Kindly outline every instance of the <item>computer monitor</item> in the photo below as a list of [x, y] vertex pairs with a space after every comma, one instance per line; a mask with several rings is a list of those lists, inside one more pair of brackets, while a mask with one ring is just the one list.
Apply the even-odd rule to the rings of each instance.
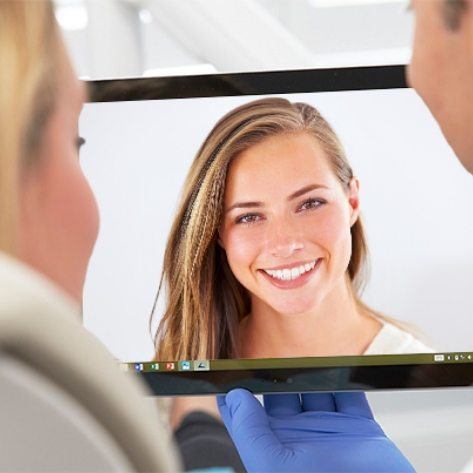
[[[143, 376], [156, 395], [220, 393], [238, 386], [258, 392], [395, 389], [473, 385], [473, 299], [470, 286], [473, 275], [473, 185], [470, 177], [461, 167], [422, 100], [405, 83], [403, 66], [267, 72], [89, 82], [90, 98], [80, 117], [80, 133], [86, 140], [80, 161], [96, 196], [101, 214], [100, 234], [89, 266], [84, 295], [84, 324], [112, 352], [124, 368]], [[164, 268], [163, 286], [156, 298]]]

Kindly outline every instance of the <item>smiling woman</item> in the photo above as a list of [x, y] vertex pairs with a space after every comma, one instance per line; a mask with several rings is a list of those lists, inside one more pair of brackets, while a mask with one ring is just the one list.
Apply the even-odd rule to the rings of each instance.
[[195, 359], [354, 355], [378, 353], [410, 353], [431, 351], [398, 323], [369, 308], [361, 301], [361, 291], [365, 281], [367, 247], [360, 213], [359, 184], [347, 160], [338, 137], [327, 122], [313, 106], [277, 98], [267, 98], [246, 104], [228, 113], [216, 124], [199, 150], [186, 180], [181, 202], [167, 244], [159, 293], [164, 281], [167, 306], [156, 335], [156, 357], [160, 360]]

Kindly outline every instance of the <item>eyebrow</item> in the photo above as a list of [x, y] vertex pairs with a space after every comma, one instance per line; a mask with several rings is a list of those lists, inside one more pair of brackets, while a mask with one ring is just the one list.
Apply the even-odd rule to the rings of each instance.
[[[296, 191], [287, 197], [287, 201], [291, 201], [313, 190], [320, 189], [327, 189], [329, 187], [318, 184], [310, 184]], [[239, 208], [256, 208], [264, 206], [263, 202], [255, 201], [251, 201], [247, 202], [239, 202], [234, 204], [227, 209], [226, 214], [232, 210]]]

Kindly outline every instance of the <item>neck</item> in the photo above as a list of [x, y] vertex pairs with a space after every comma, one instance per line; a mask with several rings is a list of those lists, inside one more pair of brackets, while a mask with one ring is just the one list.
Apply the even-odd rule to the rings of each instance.
[[380, 322], [359, 307], [350, 286], [346, 281], [342, 280], [339, 286], [334, 289], [317, 307], [305, 313], [297, 314], [281, 314], [259, 299], [252, 301], [252, 311], [244, 320], [241, 326], [241, 356], [245, 358], [276, 358], [293, 357], [359, 355], [363, 353], [379, 330], [381, 326]]

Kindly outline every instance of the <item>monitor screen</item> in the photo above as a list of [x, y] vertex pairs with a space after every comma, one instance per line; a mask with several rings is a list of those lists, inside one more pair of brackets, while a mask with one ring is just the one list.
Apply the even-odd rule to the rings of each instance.
[[[423, 102], [413, 90], [405, 87], [345, 86], [337, 90], [322, 90], [314, 80], [312, 91], [293, 82], [289, 93], [274, 93], [275, 87], [262, 86], [252, 93], [188, 90], [170, 97], [160, 93], [158, 78], [154, 94], [144, 99], [117, 95], [85, 104], [80, 121], [80, 135], [87, 139], [80, 160], [100, 207], [101, 226], [85, 285], [83, 313], [85, 327], [98, 337], [123, 366], [141, 372], [177, 373], [206, 371], [256, 370], [309, 367], [382, 366], [464, 362], [472, 361], [473, 301], [470, 290], [473, 267], [473, 189], [471, 177], [463, 170]], [[107, 88], [95, 83], [95, 94]]]

